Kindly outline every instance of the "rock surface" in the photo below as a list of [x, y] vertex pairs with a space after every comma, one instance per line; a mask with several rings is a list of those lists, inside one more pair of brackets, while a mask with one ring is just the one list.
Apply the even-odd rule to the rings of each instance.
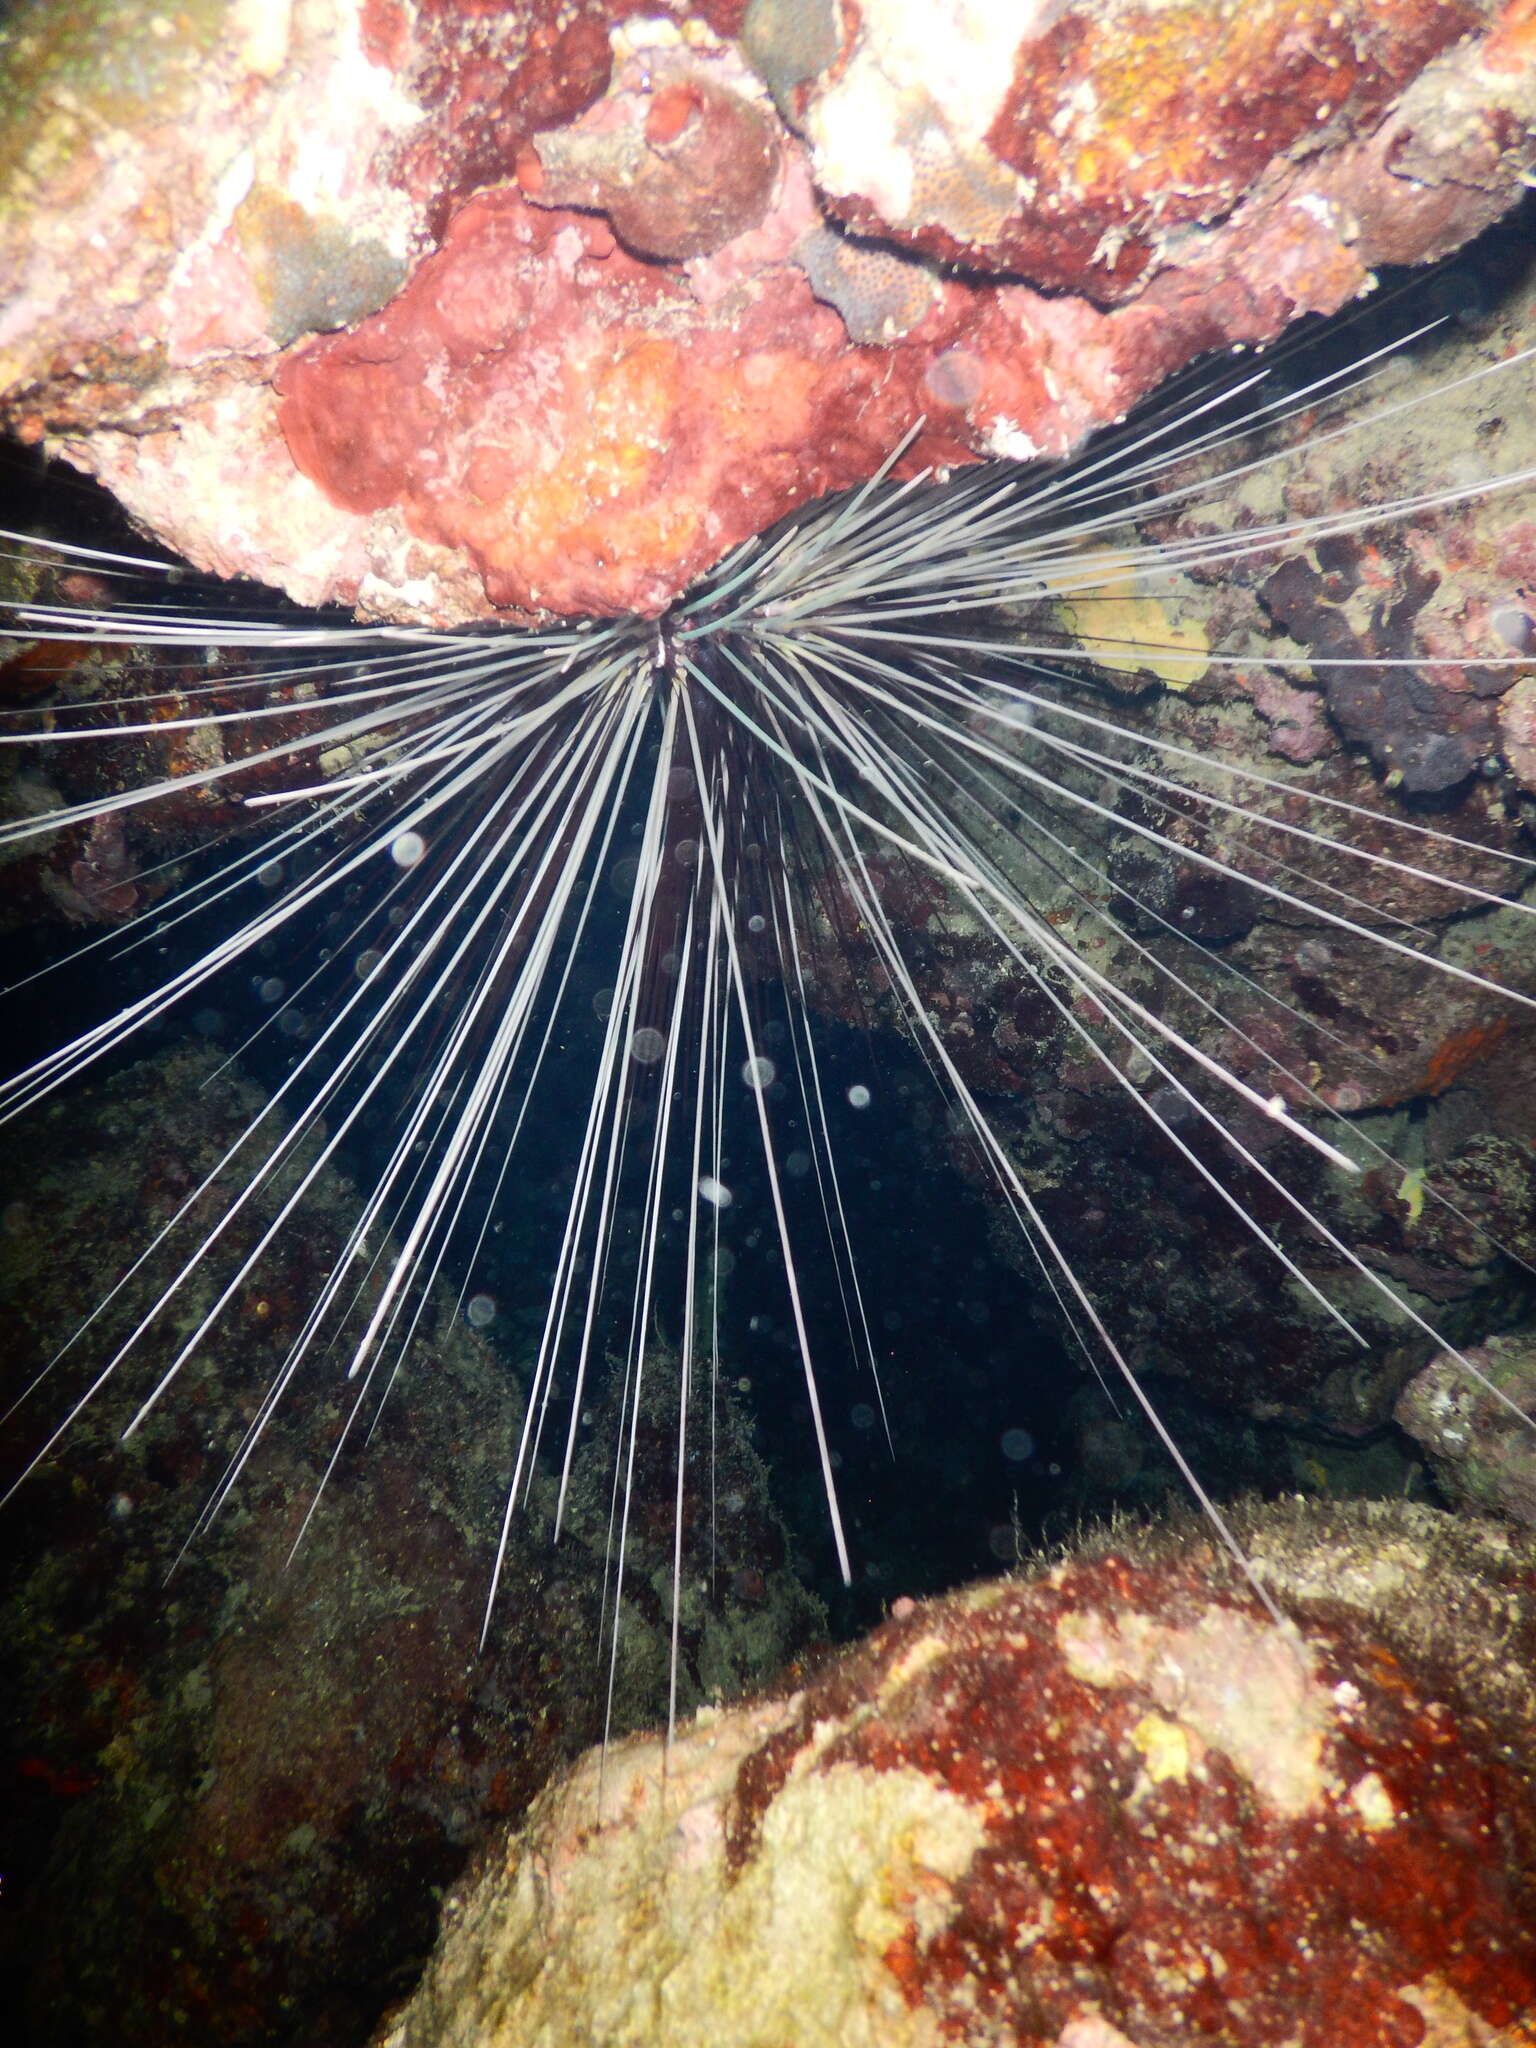
[[1411, 1380], [1398, 1399], [1395, 1415], [1400, 1426], [1423, 1447], [1442, 1493], [1471, 1512], [1504, 1516], [1526, 1528], [1536, 1527], [1536, 1385], [1536, 1339], [1526, 1333], [1493, 1338], [1467, 1352], [1467, 1362], [1442, 1354]]
[[[342, 1436], [357, 1393], [334, 1350], [310, 1357], [212, 1525], [197, 1521], [303, 1324], [357, 1214], [357, 1190], [333, 1168], [318, 1180], [303, 1222], [245, 1280], [176, 1383], [129, 1440], [120, 1433], [218, 1291], [201, 1274], [8, 1504], [0, 1621], [6, 1712], [0, 1726], [0, 1830], [5, 1838], [7, 1911], [0, 1929], [0, 1975], [16, 2038], [35, 2048], [80, 2048], [107, 2035], [131, 2048], [222, 2042], [238, 2048], [352, 2048], [430, 1939], [435, 1898], [492, 1822], [519, 1813], [555, 1767], [601, 1733], [608, 1679], [607, 1485], [584, 1465], [563, 1543], [547, 1542], [548, 1490], [511, 1526], [501, 1602], [486, 1651], [476, 1651], [522, 1402], [516, 1375], [437, 1289], [399, 1381]], [[195, 1042], [48, 1104], [9, 1173], [0, 1242], [0, 1339], [7, 1411], [0, 1447], [7, 1483], [82, 1391], [178, 1264], [164, 1245], [121, 1294], [100, 1298], [264, 1104], [259, 1090]], [[719, 1484], [739, 1505], [687, 1533], [680, 1680], [684, 1701], [732, 1694], [774, 1672], [819, 1624], [818, 1610], [790, 1575], [762, 1476], [723, 1392], [718, 1403]], [[641, 1479], [664, 1508], [632, 1526], [613, 1710], [618, 1726], [664, 1712], [670, 1649], [671, 1491], [648, 1466]], [[89, 1311], [89, 1335], [58, 1359], [40, 1398], [9, 1405]], [[246, 1253], [275, 1203], [259, 1190], [233, 1231]], [[595, 1396], [593, 1435], [608, 1447], [619, 1417]]]
[[439, 1952], [417, 1996], [379, 2037], [381, 2048], [487, 2048], [533, 2041], [746, 2048], [962, 2043], [1014, 2048], [1184, 2048], [1196, 2037], [1242, 2048], [1384, 2048], [1401, 2043], [1521, 2048], [1536, 2038], [1536, 1789], [1531, 1782], [1531, 1555], [1492, 1533], [1417, 1509], [1310, 1512], [1280, 1506], [1242, 1525], [1256, 1572], [1298, 1623], [1279, 1629], [1200, 1534], [1104, 1537], [1059, 1566], [897, 1611], [884, 1626], [791, 1696], [700, 1719], [669, 1750], [642, 1738], [589, 1758], [541, 1797], [530, 1822], [448, 1906]]
[[171, 19], [148, 0], [92, 13], [33, 0], [0, 33], [0, 274], [16, 279], [0, 323], [0, 417], [105, 480], [137, 518], [202, 567], [278, 583], [299, 599], [436, 623], [554, 612], [657, 612], [729, 546], [819, 493], [863, 480], [907, 442], [904, 467], [1063, 452], [1203, 350], [1270, 339], [1300, 312], [1334, 310], [1369, 288], [1376, 267], [1445, 254], [1518, 198], [1536, 130], [1536, 34], [1527, 0], [1207, 0], [1174, 11], [1135, 0], [1078, 0], [1046, 9], [904, 0], [862, 6], [533, 0], [305, 0], [267, 9], [207, 0]]
[[[995, 937], [912, 863], [877, 855], [875, 880], [949, 1051], [1007, 1143], [1051, 1230], [1137, 1370], [1176, 1378], [1225, 1409], [1358, 1439], [1389, 1426], [1396, 1393], [1438, 1346], [1403, 1321], [1347, 1255], [1400, 1290], [1449, 1343], [1470, 1343], [1528, 1317], [1536, 1231], [1536, 1012], [1498, 991], [1535, 992], [1530, 914], [1457, 894], [1457, 885], [1532, 902], [1530, 761], [1500, 741], [1527, 673], [1517, 646], [1536, 595], [1532, 484], [1437, 505], [1445, 487], [1536, 471], [1536, 292], [1528, 242], [1495, 236], [1479, 265], [1440, 278], [1455, 317], [1428, 346], [1389, 359], [1342, 403], [1311, 393], [1280, 426], [1174, 464], [1163, 479], [1173, 496], [1101, 536], [1110, 577], [1017, 615], [1022, 642], [1059, 650], [1029, 680], [1097, 724], [1036, 723], [1098, 751], [1080, 780], [1035, 738], [987, 722], [985, 736], [1114, 811], [1105, 824], [1058, 802], [1049, 817], [1092, 866], [1063, 874], [1038, 858], [1024, 783], [985, 844], [1082, 959], [1255, 1087], [1318, 1119], [1361, 1166], [1349, 1177], [1300, 1155], [1259, 1112], [1209, 1096], [1246, 1147], [1321, 1216], [1342, 1242], [1330, 1245], [1226, 1150], [1151, 1062], [1117, 1051], [1139, 1100], [1157, 1109], [1368, 1339], [1368, 1353], [1257, 1243], [1242, 1220], [1183, 1160]], [[891, 1013], [879, 968], [846, 938], [820, 961], [820, 1000], [840, 1017]], [[1112, 775], [1127, 758], [1247, 816]], [[1034, 1260], [1003, 1213], [993, 1247], [1032, 1278]], [[1455, 980], [1427, 970], [1422, 952], [1488, 980]], [[1211, 546], [1219, 558], [1187, 574], [1177, 551]], [[1296, 384], [1329, 371], [1328, 357], [1297, 358]], [[1287, 904], [1244, 886], [1244, 877], [1307, 899]], [[1347, 528], [1314, 538], [1297, 526], [1314, 518]], [[953, 1156], [989, 1187], [968, 1145]], [[1369, 866], [1359, 853], [1430, 872]], [[1456, 843], [1414, 836], [1423, 824]]]

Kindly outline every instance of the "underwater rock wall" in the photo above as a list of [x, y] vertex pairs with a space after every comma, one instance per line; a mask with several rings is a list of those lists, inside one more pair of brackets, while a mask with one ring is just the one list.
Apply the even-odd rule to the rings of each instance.
[[[131, 1438], [122, 1432], [218, 1292], [206, 1269], [194, 1278], [11, 1504], [0, 1592], [0, 1820], [7, 1874], [0, 1971], [19, 2040], [59, 2048], [112, 2038], [130, 2048], [285, 2043], [351, 2048], [429, 1945], [439, 1893], [490, 1826], [520, 1813], [553, 1769], [603, 1732], [615, 1587], [607, 1562], [610, 1475], [598, 1468], [617, 1440], [619, 1390], [592, 1396], [592, 1447], [559, 1545], [548, 1540], [553, 1481], [543, 1476], [509, 1531], [503, 1595], [486, 1651], [476, 1651], [523, 1401], [510, 1339], [491, 1350], [441, 1282], [426, 1306], [411, 1363], [389, 1390], [346, 1381], [344, 1362], [322, 1347], [296, 1376], [215, 1520], [200, 1519], [266, 1400], [355, 1219], [357, 1191], [333, 1165], [320, 1173], [305, 1230], [287, 1232]], [[26, 1381], [52, 1359], [48, 1393], [84, 1392], [176, 1267], [163, 1244], [103, 1303], [141, 1226], [162, 1226], [260, 1112], [244, 1160], [278, 1142], [283, 1115], [209, 1043], [194, 1041], [49, 1104], [26, 1161], [11, 1159], [0, 1231], [0, 1444], [12, 1477], [40, 1447]], [[824, 1625], [818, 1605], [791, 1575], [783, 1529], [729, 1393], [716, 1399], [719, 1513], [691, 1517], [684, 1536], [678, 1683], [684, 1708], [761, 1683]], [[636, 1473], [654, 1512], [631, 1523], [612, 1708], [615, 1729], [653, 1722], [667, 1707], [673, 1545], [669, 1376], [658, 1359]], [[278, 1187], [256, 1185], [224, 1239], [247, 1253], [319, 1143], [311, 1134]], [[195, 1212], [211, 1230], [220, 1206], [210, 1196]], [[89, 1315], [89, 1337], [57, 1353]]]
[[[948, 1052], [986, 1104], [1053, 1233], [1139, 1370], [1178, 1381], [1223, 1410], [1360, 1441], [1389, 1426], [1397, 1392], [1438, 1346], [1397, 1321], [1347, 1256], [1394, 1284], [1450, 1342], [1470, 1344], [1529, 1315], [1536, 1246], [1536, 1019], [1477, 984], [1427, 972], [1419, 955], [1378, 945], [1383, 934], [1529, 995], [1536, 969], [1522, 915], [1457, 894], [1458, 885], [1529, 900], [1530, 760], [1505, 740], [1531, 677], [1511, 655], [1536, 593], [1536, 533], [1528, 488], [1442, 506], [1435, 498], [1458, 477], [1536, 470], [1535, 365], [1500, 370], [1536, 333], [1529, 239], [1499, 230], [1397, 317], [1449, 316], [1421, 347], [1401, 351], [1335, 401], [1308, 388], [1331, 360], [1277, 350], [1279, 421], [1169, 466], [1143, 518], [1061, 539], [1069, 588], [1074, 544], [1088, 563], [1078, 593], [1012, 612], [1009, 629], [1041, 656], [1030, 684], [1117, 727], [1105, 756], [1166, 771], [1156, 749], [1177, 747], [1179, 771], [1240, 818], [1084, 770], [1080, 789], [1107, 804], [1090, 881], [1034, 870], [1002, 807], [987, 848], [1113, 986], [1130, 991], [1227, 1069], [1304, 1114], [1324, 1115], [1361, 1170], [1350, 1178], [1307, 1161], [1286, 1169], [1341, 1243], [1303, 1226], [1257, 1170], [1239, 1169], [1149, 1060], [1125, 1053], [1126, 1074], [1370, 1341], [1363, 1348], [1257, 1242], [1230, 1205], [1194, 1177], [993, 934], [895, 852], [871, 863], [882, 902], [904, 930]], [[880, 965], [847, 921], [817, 960], [816, 1001], [847, 1021], [890, 1013]], [[1395, 821], [1447, 830], [1430, 874], [1363, 870], [1351, 848], [1414, 863], [1419, 848]], [[1289, 1160], [1273, 1122], [1243, 1105], [1230, 1121], [1261, 1169]], [[1061, 765], [1028, 727], [982, 720], [984, 738], [1053, 774]], [[1000, 1211], [992, 1251], [1033, 1280], [1033, 1257]], [[1358, 921], [1355, 931], [1261, 892], [1297, 885], [1314, 904]], [[1216, 539], [1226, 556], [1189, 576], [1175, 551]], [[952, 1157], [985, 1188], [992, 1178], [960, 1133]], [[1299, 522], [1321, 516], [1349, 529], [1303, 541]], [[1147, 948], [1172, 962], [1180, 982], [1152, 971]], [[1370, 519], [1369, 507], [1412, 505], [1407, 517]], [[1352, 331], [1361, 350], [1376, 332], [1365, 318]]]

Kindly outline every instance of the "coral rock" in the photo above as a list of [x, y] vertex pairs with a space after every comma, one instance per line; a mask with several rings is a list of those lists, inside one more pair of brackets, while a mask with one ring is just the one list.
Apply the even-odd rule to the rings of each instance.
[[[219, 2042], [227, 2048], [353, 2048], [383, 2008], [391, 1977], [431, 1943], [434, 1888], [460, 1869], [477, 1834], [511, 1814], [604, 1723], [599, 1634], [610, 1493], [601, 1473], [578, 1465], [558, 1554], [519, 1519], [509, 1532], [507, 1624], [475, 1655], [505, 1483], [504, 1451], [521, 1417], [515, 1377], [442, 1293], [425, 1311], [421, 1378], [402, 1377], [363, 1455], [339, 1435], [354, 1400], [339, 1372], [294, 1387], [221, 1515], [193, 1532], [193, 1517], [243, 1436], [344, 1245], [358, 1194], [309, 1147], [317, 1201], [305, 1230], [285, 1234], [245, 1282], [223, 1323], [200, 1334], [189, 1399], [173, 1386], [126, 1442], [125, 1426], [206, 1307], [187, 1303], [131, 1388], [132, 1354], [13, 1504], [0, 1595], [6, 1710], [0, 1717], [0, 1829], [6, 1841], [7, 1908], [0, 1943], [15, 2040], [56, 2044], [112, 2039], [124, 2048]], [[0, 1442], [8, 1482], [38, 1448], [37, 1418], [18, 1395], [97, 1304], [110, 1250], [171, 1215], [260, 1116], [272, 1141], [277, 1108], [204, 1043], [55, 1099], [29, 1156], [11, 1160], [0, 1244], [0, 1352], [7, 1410]], [[677, 1681], [692, 1700], [762, 1682], [820, 1623], [788, 1568], [784, 1538], [738, 1417], [721, 1401], [721, 1503], [684, 1532], [685, 1603]], [[667, 1508], [649, 1528], [632, 1519], [613, 1710], [620, 1724], [656, 1714], [667, 1697], [673, 1637], [653, 1585], [671, 1589], [671, 1488], [655, 1485]], [[108, 1351], [150, 1310], [171, 1269], [150, 1263], [112, 1300]], [[639, 1465], [675, 1451], [670, 1429], [645, 1418]], [[251, 1237], [271, 1223], [277, 1194], [251, 1188]], [[334, 1450], [333, 1489], [295, 1548]], [[597, 1401], [595, 1434], [611, 1443], [617, 1412]]]
[[437, 1958], [419, 1995], [382, 2038], [391, 2048], [504, 2043], [835, 2044], [1010, 2044], [1010, 2048], [1178, 2048], [1199, 2037], [1243, 2048], [1376, 2048], [1428, 2038], [1518, 2048], [1536, 2020], [1536, 1942], [1526, 1905], [1536, 1838], [1534, 1788], [1513, 1760], [1531, 1711], [1528, 1684], [1505, 1676], [1506, 1628], [1530, 1637], [1530, 1596], [1505, 1550], [1421, 1510], [1304, 1519], [1282, 1508], [1248, 1528], [1257, 1570], [1303, 1618], [1278, 1628], [1234, 1575], [1215, 1574], [1205, 1539], [1102, 1541], [1070, 1563], [902, 1611], [792, 1698], [700, 1719], [670, 1749], [639, 1741], [591, 1758], [542, 1797], [529, 1824], [448, 1912]]
[[1536, 1339], [1495, 1336], [1462, 1357], [1443, 1353], [1411, 1381], [1397, 1401], [1396, 1420], [1425, 1450], [1438, 1484], [1447, 1497], [1478, 1512], [1503, 1515], [1522, 1525], [1536, 1528], [1536, 1454], [1531, 1423], [1521, 1418], [1536, 1415]]
[[1204, 349], [1269, 340], [1299, 311], [1332, 311], [1371, 286], [1374, 266], [1444, 254], [1514, 203], [1536, 134], [1536, 70], [1526, 0], [1282, 0], [1169, 8], [1100, 0], [1035, 11], [931, 0], [655, 9], [549, 0], [313, 0], [286, 10], [210, 5], [175, 23], [138, 5], [79, 16], [42, 0], [0, 33], [0, 274], [15, 280], [0, 320], [0, 418], [107, 481], [138, 519], [206, 569], [258, 576], [299, 598], [436, 624], [537, 613], [658, 612], [725, 549], [820, 493], [867, 479], [906, 442], [905, 467], [1063, 453]]

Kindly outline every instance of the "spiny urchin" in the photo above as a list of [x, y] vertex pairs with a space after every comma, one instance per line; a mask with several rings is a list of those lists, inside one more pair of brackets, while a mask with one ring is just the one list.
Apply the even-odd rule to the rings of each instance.
[[[47, 980], [25, 956], [9, 1009], [26, 1050], [3, 1100], [21, 1146], [4, 1242], [40, 1374], [8, 1421], [57, 1601], [10, 1608], [30, 1721], [87, 1787], [104, 1740], [69, 1717], [80, 1690], [107, 1700], [114, 1796], [144, 1818], [154, 1849], [130, 1848], [179, 1929], [236, 1886], [242, 1927], [272, 1925], [300, 1834], [307, 1924], [356, 1928], [350, 1831], [358, 1813], [412, 1817], [401, 1871], [440, 1860], [600, 1728], [738, 1687], [812, 1633], [742, 1422], [744, 1377], [784, 1495], [809, 1469], [819, 1508], [794, 1523], [870, 1589], [900, 1511], [899, 1581], [981, 1562], [1017, 1491], [1025, 1530], [1105, 1489], [1145, 1499], [1136, 1413], [1186, 1468], [1209, 1469], [1173, 1380], [1325, 1424], [1304, 1455], [1371, 1430], [1414, 1358], [1518, 1313], [1530, 1243], [1529, 1128], [1518, 1121], [1531, 946], [1518, 762], [1524, 667], [1506, 616], [1531, 599], [1520, 551], [1531, 357], [1493, 327], [1438, 361], [1433, 405], [1411, 394], [1398, 356], [1174, 406], [1054, 475], [999, 469], [859, 491], [738, 550], [668, 615], [519, 636], [388, 631], [240, 605], [114, 545], [26, 554], [7, 733], [11, 900], [45, 899], [83, 941]], [[1120, 1404], [1086, 1409], [1037, 1324], [1080, 1338]], [[171, 1647], [153, 1687], [175, 1710], [147, 1735], [128, 1641], [146, 1626]], [[260, 1934], [240, 1944], [235, 1975], [264, 2016], [274, 1996]], [[292, 1933], [282, 1967], [335, 1979], [327, 1941]], [[936, 1161], [992, 1190], [992, 1224], [975, 1220]], [[552, 1556], [521, 1527], [519, 1498], [568, 1528]], [[916, 1549], [923, 1523], [966, 1525], [937, 1567]], [[868, 1452], [884, 1421], [900, 1453], [892, 1488]], [[899, 1022], [916, 1050], [898, 1074], [883, 1041]], [[1410, 439], [1426, 443], [1427, 482], [1395, 466]], [[476, 1329], [501, 1337], [517, 1375], [491, 1365]], [[86, 1070], [114, 1076], [75, 1125]], [[1005, 1257], [1035, 1262], [1039, 1285], [1012, 1290]], [[85, 1675], [59, 1660], [61, 1605]]]
[[[84, 1380], [22, 1468], [51, 1452], [82, 1405], [131, 1368], [143, 1379], [125, 1426], [135, 1433], [283, 1240], [327, 1163], [366, 1145], [371, 1184], [208, 1508], [228, 1498], [287, 1388], [326, 1351], [346, 1364], [353, 1428], [378, 1408], [407, 1354], [439, 1272], [470, 1276], [544, 1097], [566, 1087], [596, 980], [604, 991], [582, 1111], [568, 1127], [570, 1197], [546, 1253], [550, 1278], [501, 1533], [531, 1482], [558, 1388], [565, 1399], [558, 1526], [590, 1372], [611, 1348], [626, 1375], [616, 1579], [620, 1591], [643, 1387], [662, 1325], [676, 1345], [681, 1448], [732, 1172], [749, 1146], [763, 1180], [757, 1228], [773, 1242], [840, 1574], [852, 1571], [804, 1286], [807, 1211], [818, 1215], [865, 1364], [877, 1366], [811, 1012], [901, 1022], [944, 1094], [961, 1144], [1023, 1236], [1062, 1323], [1114, 1372], [1216, 1522], [1220, 1521], [1082, 1267], [1108, 1217], [1072, 1238], [1056, 1170], [987, 1098], [1000, 1069], [1076, 1071], [1081, 1102], [1156, 1138], [1195, 1210], [1264, 1248], [1288, 1298], [1357, 1347], [1386, 1312], [1427, 1343], [1440, 1341], [1425, 1303], [1337, 1227], [1320, 1174], [1391, 1174], [1477, 1232], [1476, 1200], [1383, 1143], [1315, 1053], [1339, 1021], [1321, 1004], [1296, 1065], [1297, 984], [1280, 985], [1276, 933], [1344, 988], [1360, 956], [1436, 977], [1448, 1000], [1528, 1006], [1507, 947], [1499, 974], [1418, 928], [1424, 902], [1518, 919], [1526, 863], [1479, 821], [1473, 838], [1290, 771], [1240, 764], [1199, 736], [1235, 699], [1220, 679], [1322, 677], [1329, 699], [1433, 687], [1422, 656], [1339, 639], [1299, 654], [1189, 625], [1191, 592], [1239, 590], [1254, 564], [1339, 562], [1387, 525], [1412, 529], [1528, 485], [1528, 472], [1459, 474], [1371, 499], [1325, 491], [1309, 513], [1263, 509], [1263, 492], [1347, 450], [1420, 430], [1419, 400], [1389, 392], [1331, 426], [1328, 402], [1381, 369], [1369, 363], [1267, 398], [1258, 382], [1184, 404], [1045, 478], [1003, 468], [861, 489], [738, 549], [657, 625], [619, 620], [539, 633], [446, 635], [285, 617], [214, 620], [144, 594], [158, 564], [61, 544], [53, 556], [128, 589], [111, 608], [15, 601], [13, 624], [41, 641], [212, 651], [250, 666], [127, 684], [106, 703], [72, 678], [4, 736], [39, 760], [5, 843], [67, 849], [51, 880], [78, 916], [110, 921], [97, 952], [156, 951], [138, 994], [23, 1067], [3, 1095], [8, 1116], [28, 1111], [181, 1002], [196, 1007], [238, 969], [293, 1048], [267, 1110], [153, 1235], [171, 1266], [107, 1342], [96, 1314], [63, 1347]], [[157, 809], [183, 823], [202, 804], [234, 839], [187, 876], [146, 873], [126, 849]], [[160, 766], [68, 801], [65, 762], [134, 745], [161, 748]], [[1442, 374], [1438, 402], [1526, 383], [1527, 354]], [[1502, 693], [1521, 665], [1505, 640], [1479, 649], [1472, 696]], [[1011, 1000], [1010, 1031], [977, 1045], [975, 1015]], [[1434, 789], [1422, 744], [1387, 779]], [[1247, 504], [1234, 526], [1201, 524], [1221, 498]], [[1363, 619], [1373, 595], [1359, 580], [1340, 619]], [[815, 1185], [816, 1204], [794, 1203], [786, 1172]], [[270, 1192], [274, 1211], [253, 1234], [243, 1221]], [[297, 969], [267, 972], [280, 947], [299, 948]], [[199, 1313], [166, 1335], [192, 1288]]]

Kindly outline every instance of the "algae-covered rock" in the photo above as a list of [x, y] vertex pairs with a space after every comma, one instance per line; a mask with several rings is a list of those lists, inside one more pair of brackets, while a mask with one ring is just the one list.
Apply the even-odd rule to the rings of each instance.
[[[281, 1383], [316, 1296], [344, 1256], [360, 1195], [310, 1129], [270, 1186], [254, 1172], [287, 1127], [260, 1089], [207, 1041], [194, 1041], [44, 1103], [10, 1153], [0, 1246], [0, 1408], [74, 1335], [39, 1386], [2, 1418], [0, 1453], [7, 1482], [37, 1452], [235, 1196], [220, 1275], [199, 1264], [8, 1505], [0, 1583], [0, 1824], [7, 1910], [0, 1920], [0, 1997], [27, 2048], [80, 2048], [109, 2036], [124, 2047], [353, 2048], [428, 1952], [440, 1893], [490, 1826], [518, 1815], [553, 1770], [601, 1734], [665, 1712], [669, 1658], [670, 1518], [634, 1519], [620, 1615], [621, 1655], [611, 1705], [607, 1651], [614, 1600], [606, 1518], [586, 1509], [605, 1482], [581, 1467], [579, 1512], [558, 1547], [548, 1541], [549, 1478], [508, 1528], [499, 1604], [483, 1651], [478, 1640], [524, 1403], [516, 1370], [466, 1321], [445, 1281], [428, 1289], [411, 1351], [390, 1387], [346, 1379], [349, 1346], [320, 1345]], [[760, 1681], [819, 1627], [819, 1609], [789, 1576], [784, 1539], [725, 1397], [717, 1430], [736, 1512], [717, 1517], [719, 1577], [700, 1565], [698, 1530], [686, 1545], [678, 1686], [684, 1706]], [[298, 1175], [314, 1171], [306, 1209], [240, 1277], [228, 1305], [130, 1437], [124, 1428], [212, 1309], [235, 1263], [251, 1254]], [[619, 1402], [594, 1396], [593, 1460], [614, 1451]], [[253, 1455], [211, 1523], [198, 1517], [245, 1446]], [[355, 1269], [363, 1313], [384, 1282], [385, 1258]], [[204, 1182], [246, 1131], [221, 1200]], [[111, 1294], [123, 1266], [157, 1233], [146, 1260]], [[252, 1447], [245, 1436], [276, 1390], [275, 1410]], [[163, 1235], [189, 1199], [196, 1231]], [[748, 1600], [732, 1581], [752, 1563]]]
[[1526, 1418], [1536, 1415], [1536, 1335], [1493, 1336], [1462, 1358], [1443, 1352], [1410, 1382], [1399, 1398], [1395, 1415], [1400, 1426], [1422, 1446], [1439, 1486], [1448, 1498], [1477, 1512], [1504, 1516], [1526, 1527], [1536, 1526], [1536, 1430]]
[[1524, 7], [1513, 0], [1202, 0], [1170, 9], [1112, 0], [1015, 9], [939, 0], [684, 7], [486, 0], [24, 0], [0, 14], [0, 419], [108, 482], [137, 518], [202, 566], [279, 584], [305, 603], [336, 601], [442, 625], [508, 611], [659, 612], [726, 548], [827, 490], [863, 482], [900, 448], [916, 465], [1060, 453], [1203, 352], [1271, 339], [1299, 314], [1337, 309], [1373, 288], [1378, 266], [1443, 256], [1516, 203], [1536, 132], [1536, 83]]
[[1281, 1627], [1202, 1529], [1108, 1533], [1066, 1561], [921, 1605], [904, 1600], [877, 1632], [794, 1693], [699, 1719], [669, 1748], [644, 1737], [592, 1755], [552, 1788], [449, 1911], [429, 1976], [378, 2048], [668, 2044], [668, 2048], [892, 2048], [953, 2042], [1034, 2048], [1186, 2048], [1191, 2041], [1345, 2048], [1414, 2041], [1510, 2048], [1536, 2038], [1536, 1787], [1531, 1780], [1536, 1551], [1420, 1508], [1305, 1509], [1291, 1502], [1239, 1518], [1253, 1574], [1292, 1618]]

